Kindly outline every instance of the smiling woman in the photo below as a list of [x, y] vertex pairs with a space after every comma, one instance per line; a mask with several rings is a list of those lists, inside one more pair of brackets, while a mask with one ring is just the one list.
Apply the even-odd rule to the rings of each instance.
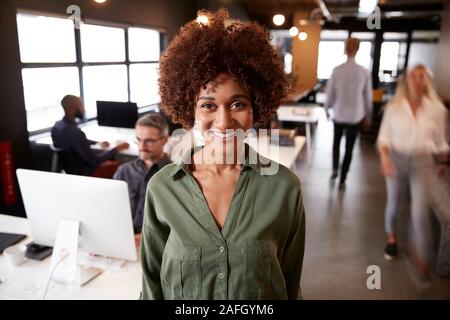
[[[280, 57], [270, 43], [268, 34], [256, 23], [227, 23], [227, 13], [222, 10], [215, 14], [201, 11], [202, 19], [194, 20], [183, 27], [161, 58], [159, 84], [163, 111], [174, 121], [199, 132], [204, 137], [204, 145], [190, 149], [179, 164], [170, 164], [159, 171], [148, 183], [142, 237], [143, 299], [296, 299], [300, 297], [300, 284], [305, 238], [305, 217], [300, 182], [290, 170], [258, 155], [244, 142], [245, 134], [257, 120], [263, 121], [276, 111], [287, 85]], [[266, 168], [277, 168], [271, 171]]]
[[160, 63], [160, 75], [159, 84], [163, 111], [175, 122], [181, 123], [185, 128], [191, 128], [194, 124], [194, 107], [200, 90], [207, 83], [222, 73], [229, 73], [234, 77], [251, 98], [253, 105], [255, 121], [264, 120], [278, 108], [279, 100], [286, 94], [287, 82], [281, 57], [271, 45], [269, 39], [270, 35], [260, 26], [254, 23], [234, 23], [226, 25], [227, 13], [223, 10], [214, 15], [203, 11], [198, 14], [209, 17], [207, 25], [194, 20], [183, 27], [175, 39], [170, 43], [167, 51], [162, 55]]

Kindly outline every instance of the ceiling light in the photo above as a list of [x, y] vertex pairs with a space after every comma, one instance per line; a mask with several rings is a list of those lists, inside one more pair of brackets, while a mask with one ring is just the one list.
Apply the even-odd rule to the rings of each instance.
[[273, 23], [278, 26], [284, 25], [282, 24], [285, 22], [285, 18], [284, 15], [280, 14], [277, 14], [273, 16]]
[[307, 39], [307, 33], [305, 32], [300, 32], [298, 35], [299, 40], [304, 41]]
[[359, 10], [357, 10], [361, 13], [367, 14], [371, 14], [375, 9], [377, 7], [378, 1], [379, 0], [360, 0], [359, 5]]
[[289, 31], [290, 36], [293, 37], [297, 36], [297, 35], [299, 31], [297, 27], [294, 26], [290, 28]]
[[98, 3], [102, 3], [106, 2], [106, 0], [93, 0]]
[[387, 18], [400, 17], [404, 16], [405, 14], [404, 12], [400, 11], [388, 11], [390, 12], [386, 12], [385, 15]]
[[196, 22], [202, 25], [208, 25], [209, 21], [208, 17], [205, 15], [202, 14], [197, 17]]

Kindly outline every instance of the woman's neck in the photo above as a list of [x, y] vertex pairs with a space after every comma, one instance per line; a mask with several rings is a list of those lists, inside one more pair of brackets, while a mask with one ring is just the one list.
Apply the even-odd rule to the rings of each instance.
[[416, 116], [416, 114], [420, 107], [421, 107], [423, 99], [423, 95], [421, 94], [413, 94], [415, 95], [410, 95], [407, 97], [412, 113], [415, 118]]
[[215, 173], [219, 175], [227, 172], [236, 170], [241, 168], [244, 161], [245, 150], [245, 146], [243, 145], [232, 152], [228, 153], [223, 152], [217, 153], [215, 151], [211, 145], [203, 147], [203, 149], [193, 155], [193, 170], [207, 170]]
[[408, 99], [408, 101], [413, 108], [417, 108], [422, 104], [423, 96], [422, 94], [416, 94], [412, 95], [409, 95], [407, 99]]

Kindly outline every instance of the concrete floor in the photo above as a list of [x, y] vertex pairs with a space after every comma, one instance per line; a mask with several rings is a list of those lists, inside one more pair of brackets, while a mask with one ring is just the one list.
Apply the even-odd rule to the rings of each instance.
[[[378, 158], [374, 145], [364, 139], [358, 139], [355, 145], [354, 154], [345, 190], [339, 190], [338, 183], [332, 184], [329, 179], [331, 172], [332, 124], [322, 116], [314, 133], [312, 160], [307, 164], [305, 151], [302, 153], [296, 164], [295, 172], [300, 177], [303, 187], [306, 212], [306, 250], [301, 284], [304, 299], [450, 299], [450, 279], [433, 276], [431, 288], [423, 289], [412, 265], [402, 249], [397, 259], [393, 261], [387, 261], [382, 257], [385, 244], [384, 221], [384, 210], [386, 198], [384, 180], [378, 169]], [[380, 267], [381, 289], [368, 289], [367, 280], [371, 274], [367, 274], [367, 268], [372, 265]], [[344, 144], [341, 145], [341, 157], [343, 156]]]

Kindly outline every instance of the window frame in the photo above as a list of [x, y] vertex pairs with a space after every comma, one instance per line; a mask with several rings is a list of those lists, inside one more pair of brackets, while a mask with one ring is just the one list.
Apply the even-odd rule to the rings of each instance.
[[[345, 42], [348, 37], [350, 37], [354, 36], [354, 33], [361, 33], [374, 34], [372, 35], [374, 36], [369, 39], [361, 39], [357, 38], [362, 42], [369, 42], [371, 45], [370, 59], [371, 61], [370, 65], [369, 72], [372, 72], [374, 63], [374, 55], [375, 39], [376, 35], [374, 31], [355, 31], [348, 28], [344, 28], [340, 29], [324, 29], [321, 31], [337, 31], [342, 33], [347, 32], [346, 36], [335, 37], [327, 35], [328, 36], [322, 37], [321, 35], [320, 42], [343, 42], [345, 47]], [[326, 82], [330, 79], [324, 78], [319, 78], [318, 74], [317, 72], [317, 77], [318, 81], [322, 82]]]
[[[377, 75], [380, 86], [392, 84], [390, 83], [395, 83], [395, 81], [390, 82], [386, 82], [380, 79], [381, 65], [381, 48], [384, 43], [399, 43], [399, 51], [397, 56], [398, 60], [397, 65], [397, 77], [402, 74], [405, 70], [406, 66], [406, 60], [410, 47], [410, 43], [408, 42], [409, 32], [405, 31], [386, 31], [382, 33], [382, 40], [380, 46], [380, 63], [378, 73]], [[406, 45], [405, 52], [403, 55], [401, 52], [402, 44]], [[388, 34], [388, 36], [385, 35]]]
[[[125, 53], [125, 61], [121, 62], [83, 62], [81, 51], [81, 29], [73, 28], [75, 36], [76, 61], [72, 63], [24, 63], [20, 60], [20, 65], [21, 73], [23, 69], [42, 68], [75, 67], [78, 69], [80, 94], [80, 97], [84, 99], [83, 67], [95, 66], [125, 65], [127, 70], [127, 102], [131, 102], [131, 89], [130, 66], [134, 64], [159, 64], [159, 60], [130, 61], [129, 56], [129, 36], [128, 34], [129, 28], [137, 28], [150, 29], [159, 32], [159, 40], [160, 54], [164, 51], [167, 45], [167, 34], [165, 29], [158, 27], [112, 22], [90, 19], [85, 18], [82, 23], [86, 24], [118, 28], [124, 29]], [[67, 19], [67, 16], [58, 14], [40, 11], [24, 9], [19, 8], [16, 13], [16, 17], [20, 14], [38, 15], [48, 17]], [[47, 127], [36, 130], [29, 131], [29, 136], [45, 133], [51, 130], [51, 127]], [[155, 102], [154, 104], [146, 105], [139, 107], [139, 109], [145, 109], [160, 104]], [[98, 117], [91, 117], [83, 120], [84, 123], [89, 121], [96, 120]]]

